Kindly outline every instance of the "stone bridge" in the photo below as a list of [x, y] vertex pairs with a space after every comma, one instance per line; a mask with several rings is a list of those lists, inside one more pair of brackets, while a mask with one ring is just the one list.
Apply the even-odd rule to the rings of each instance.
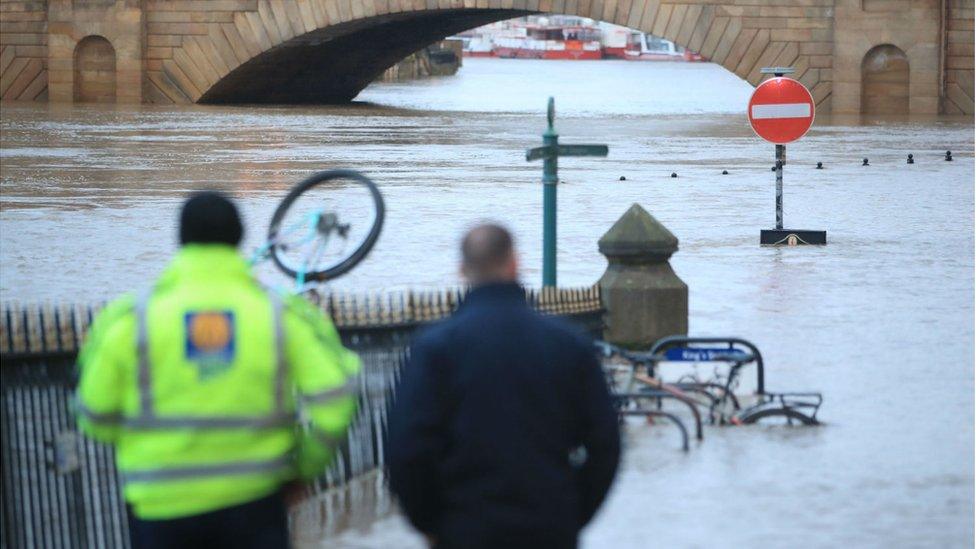
[[173, 103], [313, 103], [349, 101], [397, 60], [441, 38], [487, 23], [533, 13], [571, 14], [623, 25], [662, 37], [699, 53], [754, 85], [762, 81], [761, 66], [793, 65], [796, 77], [811, 89], [822, 113], [974, 113], [973, 31], [974, 0], [37, 0], [0, 0], [0, 97], [4, 101]]

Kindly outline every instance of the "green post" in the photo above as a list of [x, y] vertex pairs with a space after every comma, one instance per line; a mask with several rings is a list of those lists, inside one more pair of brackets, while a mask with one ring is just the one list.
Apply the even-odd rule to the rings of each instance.
[[[557, 251], [556, 247], [557, 215], [557, 189], [558, 155], [551, 155], [544, 158], [543, 171], [543, 186], [544, 190], [543, 203], [543, 286], [556, 286], [556, 259]], [[553, 124], [554, 120], [554, 100], [550, 97], [548, 105], [548, 127], [543, 136], [544, 147], [558, 148], [558, 135], [555, 131]]]
[[558, 145], [558, 135], [554, 128], [554, 99], [550, 96], [547, 111], [548, 126], [543, 136], [543, 146], [530, 149], [526, 152], [526, 161], [543, 159], [543, 186], [544, 190], [543, 203], [543, 286], [555, 286], [557, 277], [556, 259], [557, 211], [558, 156], [606, 156], [609, 148], [605, 145]]

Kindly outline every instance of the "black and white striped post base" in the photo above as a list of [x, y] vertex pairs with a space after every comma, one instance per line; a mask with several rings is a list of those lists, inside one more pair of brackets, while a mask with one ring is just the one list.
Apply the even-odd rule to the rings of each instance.
[[827, 245], [826, 231], [816, 230], [774, 229], [768, 229], [766, 230], [761, 230], [760, 239], [760, 245], [779, 246], [816, 245]]

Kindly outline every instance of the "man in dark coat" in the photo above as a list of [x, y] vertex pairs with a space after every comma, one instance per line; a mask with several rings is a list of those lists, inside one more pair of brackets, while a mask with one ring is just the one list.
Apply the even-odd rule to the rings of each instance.
[[482, 225], [467, 233], [462, 244], [462, 272], [473, 288], [458, 311], [449, 319], [434, 326], [415, 339], [391, 411], [386, 449], [389, 483], [411, 523], [437, 548], [576, 547], [579, 531], [591, 520], [605, 497], [617, 469], [620, 447], [618, 420], [600, 367], [588, 339], [565, 322], [538, 314], [528, 306], [518, 282], [517, 263], [510, 234], [498, 225]]

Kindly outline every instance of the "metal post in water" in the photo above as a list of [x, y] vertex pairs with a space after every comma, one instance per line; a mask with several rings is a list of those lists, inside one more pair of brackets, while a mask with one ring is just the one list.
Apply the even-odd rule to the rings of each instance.
[[776, 158], [776, 201], [775, 205], [776, 211], [776, 230], [782, 230], [784, 225], [783, 222], [783, 167], [785, 160], [785, 145], [776, 144]]
[[[546, 157], [543, 164], [543, 186], [544, 190], [543, 209], [543, 286], [556, 286], [556, 248], [557, 212], [558, 154], [553, 154]], [[550, 97], [547, 110], [548, 127], [543, 136], [543, 146], [558, 150], [558, 135], [554, 128], [554, 99]]]
[[609, 148], [605, 145], [558, 145], [558, 135], [554, 128], [554, 99], [550, 96], [547, 108], [548, 128], [543, 134], [543, 146], [526, 150], [526, 161], [543, 159], [543, 186], [544, 190], [543, 203], [543, 286], [556, 286], [556, 266], [557, 206], [558, 156], [606, 156]]

